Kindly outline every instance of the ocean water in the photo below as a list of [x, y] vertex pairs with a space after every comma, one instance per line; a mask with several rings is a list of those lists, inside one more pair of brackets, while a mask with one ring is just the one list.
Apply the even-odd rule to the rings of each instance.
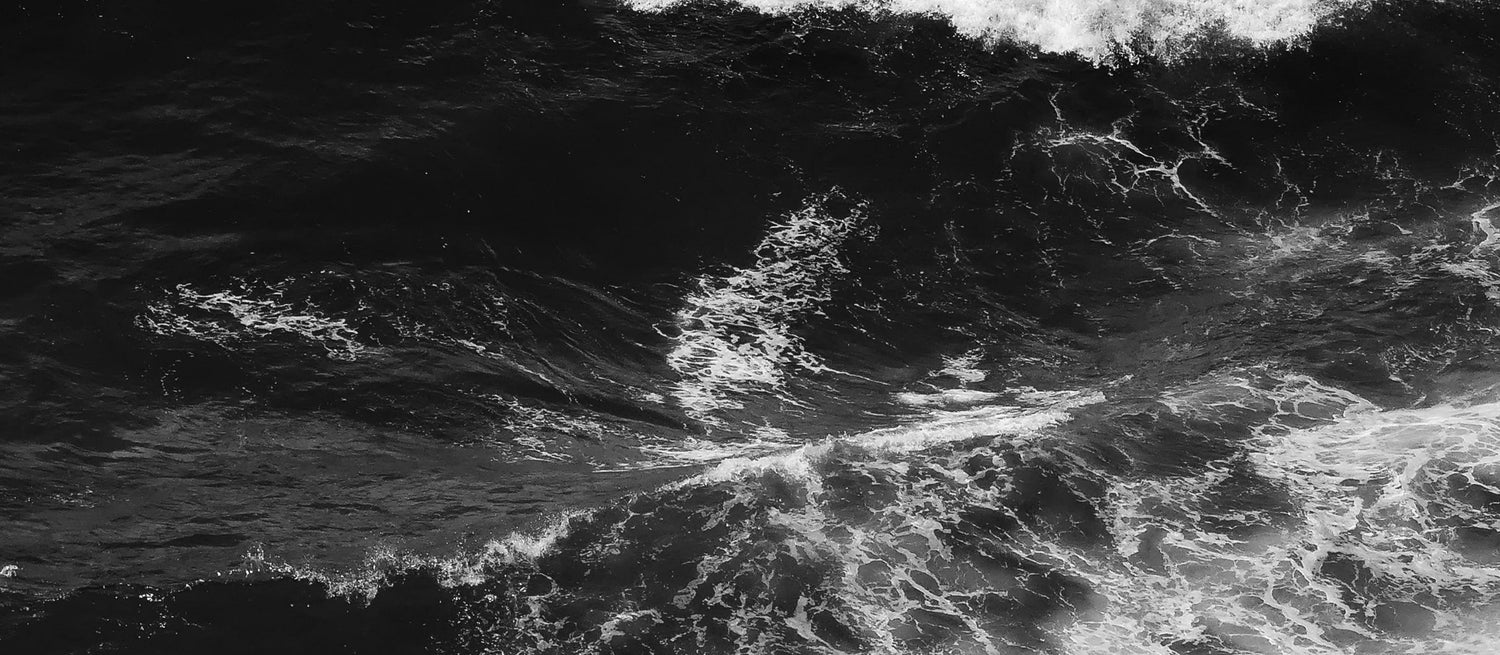
[[0, 7], [0, 649], [2, 653], [878, 654], [1473, 654], [1500, 651], [1500, 4], [1479, 0], [451, 0], [428, 2], [63, 2]]

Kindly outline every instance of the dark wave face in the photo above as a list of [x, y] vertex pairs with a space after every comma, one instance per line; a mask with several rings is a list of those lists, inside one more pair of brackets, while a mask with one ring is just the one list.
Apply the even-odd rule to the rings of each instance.
[[864, 0], [133, 3], [79, 0], [0, 9], [0, 469], [0, 653], [799, 653], [1486, 654], [1500, 651], [1500, 21], [1500, 5], [1486, 1]]

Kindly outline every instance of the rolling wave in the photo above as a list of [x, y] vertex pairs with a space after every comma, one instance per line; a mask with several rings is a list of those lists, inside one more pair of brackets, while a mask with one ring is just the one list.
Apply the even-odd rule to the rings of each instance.
[[[450, 2], [436, 12], [327, 5], [249, 22], [227, 45], [163, 43], [170, 59], [75, 95], [63, 74], [1, 111], [53, 136], [0, 174], [19, 194], [0, 264], [0, 462], [0, 587], [0, 647], [23, 652], [250, 652], [637, 653], [1373, 653], [1493, 653], [1500, 593], [1500, 138], [1492, 101], [1500, 87], [1496, 8], [1477, 2], [1118, 0], [629, 0], [621, 2]], [[110, 123], [67, 122], [104, 108], [93, 96], [117, 97]]]
[[[1023, 1], [995, 0], [737, 0], [737, 4], [757, 11], [780, 14], [799, 11], [852, 9], [879, 14], [939, 16], [949, 21], [960, 34], [993, 42], [1000, 41], [1034, 47], [1044, 52], [1073, 54], [1098, 62], [1142, 54], [1168, 55], [1212, 31], [1255, 45], [1268, 45], [1293, 41], [1307, 35], [1320, 21], [1368, 4], [1370, 0], [1261, 0], [1241, 2], [1219, 2], [1212, 0], [1045, 0]], [[685, 4], [684, 0], [627, 0], [628, 5], [642, 11], [663, 11]]]

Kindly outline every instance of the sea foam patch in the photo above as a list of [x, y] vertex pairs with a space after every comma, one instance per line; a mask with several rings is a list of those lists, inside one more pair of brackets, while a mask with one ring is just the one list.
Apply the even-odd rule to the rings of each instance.
[[167, 297], [151, 304], [135, 319], [138, 327], [157, 334], [186, 336], [228, 347], [249, 338], [261, 338], [277, 335], [292, 335], [325, 348], [329, 356], [336, 359], [353, 360], [366, 351], [367, 347], [358, 340], [357, 330], [344, 319], [325, 315], [313, 307], [287, 299], [283, 289], [274, 287], [260, 292], [247, 287], [204, 292], [182, 283], [167, 293]]
[[943, 444], [984, 437], [1024, 438], [1034, 436], [1069, 419], [1071, 410], [1104, 402], [1106, 396], [1094, 390], [1064, 390], [1033, 395], [1029, 405], [993, 405], [960, 410], [936, 410], [921, 420], [908, 425], [877, 429], [854, 435], [832, 437], [826, 440], [759, 457], [738, 457], [722, 460], [699, 475], [669, 486], [675, 487], [718, 482], [774, 471], [795, 479], [816, 482], [811, 471], [813, 463], [841, 446], [851, 446], [869, 453], [899, 454], [917, 452]]
[[[943, 16], [962, 34], [991, 41], [1007, 41], [1034, 46], [1046, 52], [1073, 53], [1095, 61], [1107, 60], [1125, 44], [1146, 42], [1160, 48], [1183, 42], [1210, 28], [1222, 29], [1225, 34], [1262, 45], [1295, 39], [1309, 32], [1322, 18], [1342, 8], [1363, 4], [1357, 0], [1266, 0], [1229, 2], [1218, 0], [737, 0], [741, 5], [766, 13], [785, 13], [814, 8], [834, 9], [857, 8], [880, 13]], [[658, 11], [682, 4], [684, 0], [628, 0], [627, 4], [639, 10]]]
[[804, 206], [773, 225], [755, 248], [755, 263], [722, 276], [705, 275], [696, 280], [697, 289], [688, 294], [676, 316], [678, 332], [666, 362], [683, 377], [674, 387], [674, 396], [683, 407], [703, 420], [713, 411], [743, 407], [733, 396], [755, 390], [773, 390], [783, 385], [789, 370], [828, 371], [818, 356], [806, 350], [793, 329], [798, 320], [818, 311], [819, 306], [831, 299], [831, 281], [848, 272], [841, 256], [842, 247], [866, 220], [862, 203], [842, 212], [827, 209], [832, 194], [811, 198]]
[[1112, 479], [1103, 509], [1115, 541], [1115, 553], [1083, 553], [1041, 541], [1037, 551], [1061, 561], [1109, 599], [1107, 611], [1057, 628], [1068, 653], [1166, 653], [1171, 645], [1218, 644], [1236, 653], [1480, 653], [1495, 642], [1485, 614], [1500, 592], [1500, 570], [1472, 535], [1494, 533], [1493, 509], [1500, 492], [1500, 403], [1481, 402], [1385, 411], [1354, 394], [1302, 375], [1262, 371], [1209, 378], [1162, 399], [1174, 414], [1207, 423], [1257, 415], [1245, 454], [1213, 464], [1197, 476]]
[[527, 565], [546, 555], [572, 530], [575, 520], [586, 518], [590, 512], [586, 510], [571, 510], [547, 516], [531, 529], [511, 532], [489, 540], [479, 550], [459, 552], [448, 556], [412, 553], [387, 545], [372, 548], [359, 566], [340, 569], [288, 562], [267, 552], [264, 544], [257, 544], [242, 555], [242, 561], [232, 574], [249, 575], [267, 573], [318, 583], [326, 587], [330, 596], [374, 598], [400, 573], [421, 569], [433, 572], [438, 582], [445, 587], [475, 586], [487, 582], [517, 566], [525, 570]]
[[928, 380], [956, 381], [960, 388], [946, 388], [929, 382], [930, 392], [905, 391], [896, 393], [894, 398], [901, 404], [917, 407], [935, 407], [969, 405], [984, 403], [993, 404], [1002, 397], [1001, 393], [968, 388], [968, 384], [983, 382], [989, 375], [981, 366], [983, 351], [976, 349], [960, 355], [943, 356], [943, 367], [929, 374]]

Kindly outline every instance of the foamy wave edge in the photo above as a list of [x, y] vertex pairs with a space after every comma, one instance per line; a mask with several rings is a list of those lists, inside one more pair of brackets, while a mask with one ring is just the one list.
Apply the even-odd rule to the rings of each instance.
[[[868, 453], [898, 454], [919, 451], [953, 442], [985, 437], [1012, 438], [1034, 434], [1069, 420], [1071, 410], [1103, 402], [1106, 396], [1094, 389], [1029, 393], [1027, 405], [995, 405], [955, 411], [937, 411], [920, 422], [848, 435], [838, 435], [771, 454], [725, 458], [710, 464], [698, 474], [655, 488], [652, 494], [725, 482], [772, 473], [803, 483], [810, 490], [822, 486], [814, 467], [842, 447], [853, 447]], [[555, 514], [538, 526], [488, 541], [480, 550], [448, 556], [415, 554], [384, 546], [371, 549], [362, 566], [339, 571], [293, 564], [268, 555], [261, 544], [249, 549], [235, 574], [268, 573], [325, 585], [330, 596], [374, 598], [390, 581], [393, 574], [423, 569], [433, 571], [442, 587], [475, 586], [490, 580], [499, 568], [530, 562], [545, 556], [574, 529], [576, 520], [585, 520], [597, 510], [582, 509]]]
[[[1165, 54], [1211, 30], [1259, 46], [1293, 41], [1310, 33], [1320, 22], [1336, 14], [1369, 6], [1372, 0], [1254, 0], [1238, 2], [1219, 0], [734, 0], [740, 6], [768, 14], [784, 14], [810, 10], [834, 10], [855, 9], [877, 14], [938, 16], [948, 20], [959, 33], [991, 43], [1006, 42], [1032, 46], [1049, 53], [1072, 53], [1097, 63], [1111, 61], [1146, 46], [1149, 51]], [[626, 6], [641, 12], [660, 12], [686, 4], [689, 0], [624, 0]]]

